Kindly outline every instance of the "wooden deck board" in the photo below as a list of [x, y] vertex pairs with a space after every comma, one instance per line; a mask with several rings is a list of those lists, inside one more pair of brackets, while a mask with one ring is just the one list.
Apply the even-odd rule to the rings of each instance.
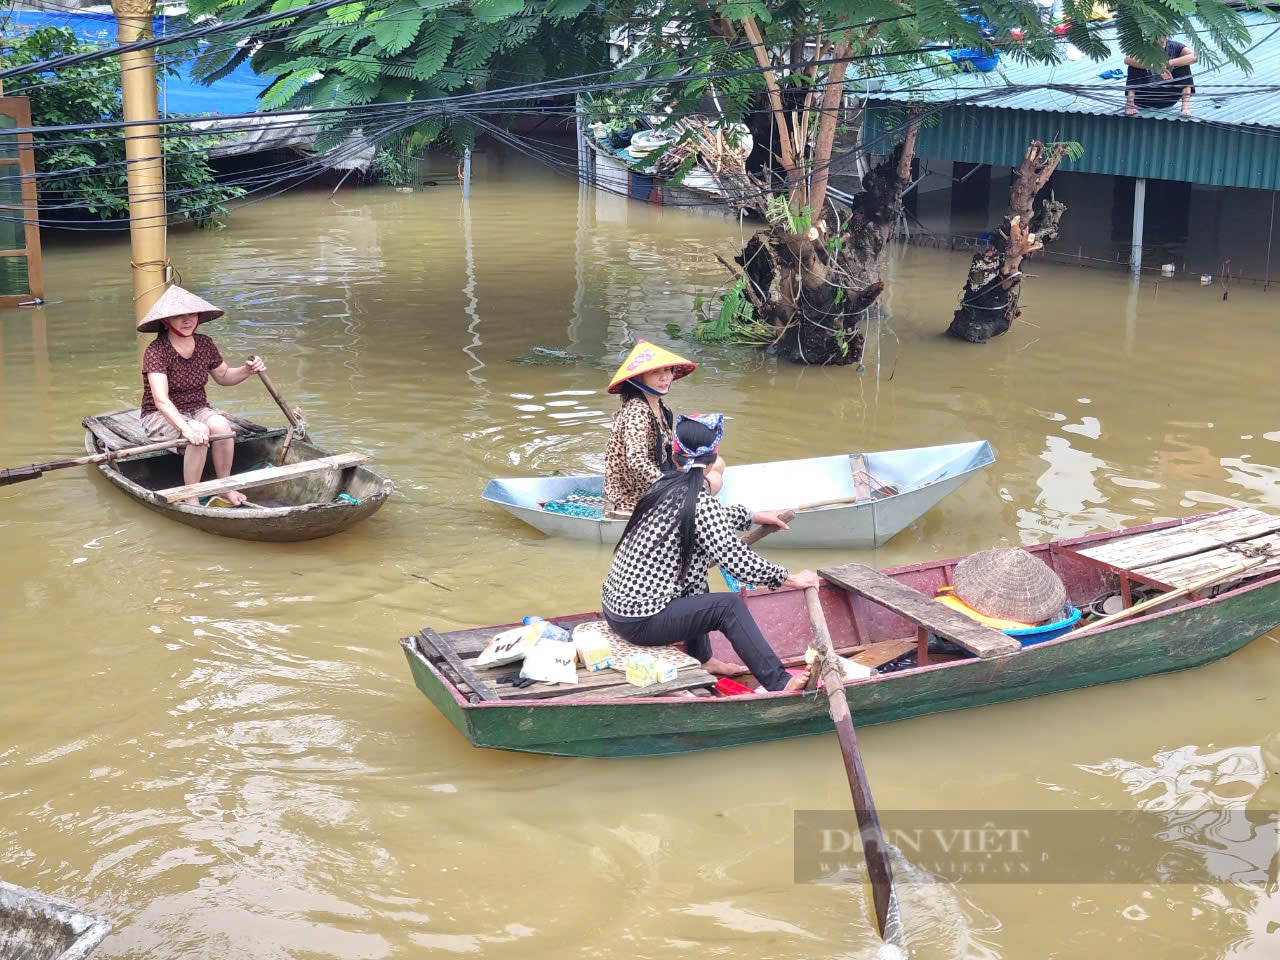
[[1273, 533], [1268, 535], [1237, 543], [1245, 549], [1233, 549], [1222, 547], [1143, 568], [1142, 573], [1175, 587], [1185, 587], [1219, 572], [1226, 571], [1256, 556], [1261, 552], [1270, 554], [1274, 557], [1235, 576], [1224, 580], [1216, 586], [1224, 586], [1248, 579], [1273, 573], [1280, 569], [1280, 533]]
[[624, 680], [619, 684], [585, 690], [569, 688], [567, 693], [562, 699], [580, 700], [585, 699], [596, 699], [611, 700], [660, 696], [669, 693], [696, 688], [713, 686], [717, 682], [717, 678], [698, 667], [685, 667], [680, 670], [674, 680], [643, 687], [639, 687], [626, 682], [623, 674], [616, 674]]
[[319, 472], [345, 469], [370, 462], [373, 458], [367, 454], [350, 452], [305, 461], [233, 474], [229, 477], [180, 486], [156, 491], [156, 495], [171, 503], [190, 498], [236, 490], [250, 489]]
[[901, 639], [877, 642], [849, 658], [854, 662], [867, 667], [875, 668], [891, 661], [916, 648], [916, 640]]
[[466, 664], [431, 628], [424, 628], [419, 632], [418, 641], [420, 646], [427, 654], [429, 658], [434, 654], [444, 661], [456, 675], [466, 682], [481, 700], [495, 702], [499, 700], [499, 696], [494, 687], [484, 678], [479, 676], [472, 666]]
[[[572, 684], [536, 683], [524, 688], [518, 688], [507, 685], [495, 685], [501, 699], [545, 699], [558, 698], [577, 691], [594, 691], [626, 684], [625, 674], [609, 669], [598, 671], [586, 671], [578, 668], [578, 683]], [[476, 667], [480, 675], [495, 678], [520, 671], [523, 662], [518, 661], [495, 667]]]
[[1218, 550], [1226, 544], [1254, 539], [1280, 530], [1280, 518], [1251, 508], [1237, 508], [1187, 524], [1130, 536], [1122, 536], [1095, 546], [1073, 551], [1082, 556], [1123, 569], [1140, 572], [1145, 576], [1175, 585], [1174, 581], [1165, 580], [1152, 569], [1157, 566], [1210, 551]]
[[863, 564], [851, 563], [839, 567], [819, 569], [818, 573], [830, 582], [874, 602], [983, 658], [996, 657], [1020, 651], [1022, 646], [1017, 640], [981, 624]]

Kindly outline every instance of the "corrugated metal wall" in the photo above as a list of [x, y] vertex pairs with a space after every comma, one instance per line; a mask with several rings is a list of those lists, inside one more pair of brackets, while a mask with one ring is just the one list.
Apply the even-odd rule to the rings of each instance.
[[[1077, 141], [1083, 146], [1084, 156], [1078, 161], [1062, 163], [1062, 170], [1191, 182], [1196, 184], [1280, 190], [1280, 130], [1251, 126], [1235, 126], [1077, 113], [1062, 113], [978, 107], [950, 107], [936, 114], [936, 123], [921, 129], [916, 152], [921, 157], [1016, 167], [1030, 141]], [[867, 140], [902, 122], [902, 110], [883, 103], [869, 107]]]

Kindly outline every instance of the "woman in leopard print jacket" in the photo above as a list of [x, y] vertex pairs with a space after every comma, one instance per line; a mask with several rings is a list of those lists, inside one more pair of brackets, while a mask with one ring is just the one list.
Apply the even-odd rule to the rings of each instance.
[[723, 417], [719, 414], [677, 418], [673, 438], [673, 460], [679, 472], [662, 477], [641, 498], [624, 531], [602, 591], [603, 615], [615, 632], [634, 645], [651, 646], [679, 643], [710, 672], [728, 675], [743, 672], [734, 665], [713, 658], [709, 632], [720, 630], [746, 666], [767, 691], [791, 691], [803, 688], [807, 676], [790, 677], [737, 593], [711, 593], [706, 578], [711, 567], [718, 564], [745, 582], [771, 586], [817, 587], [817, 575], [807, 570], [793, 574], [763, 558], [741, 542], [738, 534], [755, 522], [787, 528], [772, 512], [755, 512], [741, 506], [726, 506], [715, 499], [722, 479], [709, 469], [718, 461], [718, 445], [723, 432]]
[[649, 487], [670, 463], [673, 414], [663, 401], [672, 382], [691, 373], [697, 366], [661, 347], [639, 340], [607, 387], [609, 393], [622, 396], [622, 406], [614, 416], [606, 451], [604, 491], [606, 500], [606, 515], [616, 517], [629, 515]]

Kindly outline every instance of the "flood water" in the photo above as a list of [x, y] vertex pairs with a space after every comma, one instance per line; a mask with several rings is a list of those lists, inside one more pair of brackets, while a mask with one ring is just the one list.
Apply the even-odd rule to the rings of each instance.
[[[487, 477], [599, 469], [614, 400], [603, 387], [634, 337], [647, 336], [694, 357], [702, 368], [671, 391], [677, 410], [721, 409], [732, 418], [722, 452], [734, 463], [987, 438], [999, 461], [880, 551], [845, 554], [762, 550], [792, 567], [855, 559], [884, 567], [1240, 505], [1280, 509], [1280, 432], [1274, 358], [1280, 353], [1275, 294], [1148, 280], [1135, 289], [1124, 274], [1036, 264], [1024, 298], [1027, 322], [983, 348], [941, 339], [968, 268], [963, 254], [895, 249], [886, 324], [873, 330], [864, 371], [783, 366], [747, 350], [672, 343], [663, 331], [726, 278], [713, 255], [736, 253], [739, 224], [589, 195], [551, 174], [496, 160], [480, 164], [469, 207], [452, 184], [404, 194], [383, 190], [296, 193], [242, 208], [221, 233], [175, 233], [170, 247], [184, 284], [229, 310], [209, 331], [232, 363], [257, 352], [323, 444], [373, 453], [399, 492], [371, 521], [326, 541], [266, 546], [207, 536], [142, 509], [85, 469], [0, 488], [0, 878], [70, 899], [116, 924], [96, 956], [155, 960], [428, 957], [881, 957], [862, 886], [796, 885], [791, 872], [794, 811], [848, 808], [849, 798], [835, 738], [815, 737], [667, 758], [621, 761], [570, 760], [472, 749], [415, 689], [396, 639], [427, 624], [446, 629], [596, 609], [608, 548], [546, 539], [477, 499]], [[979, 809], [1004, 826], [1033, 810], [1148, 810], [1169, 818], [1170, 834], [1131, 855], [1149, 860], [1151, 883], [930, 883], [904, 887], [905, 949], [917, 958], [1270, 957], [1280, 952], [1280, 902], [1268, 858], [1220, 869], [1212, 844], [1177, 840], [1188, 814], [1280, 809], [1280, 636], [1268, 635], [1226, 660], [1195, 671], [862, 730], [859, 742], [884, 823], [901, 811]], [[79, 454], [82, 417], [138, 404], [140, 345], [132, 330], [126, 241], [51, 246], [46, 257], [48, 307], [0, 312], [0, 466]], [[259, 383], [210, 390], [215, 403], [273, 425], [282, 418]], [[1201, 884], [1158, 883], [1157, 864], [1168, 855], [1206, 858]]]

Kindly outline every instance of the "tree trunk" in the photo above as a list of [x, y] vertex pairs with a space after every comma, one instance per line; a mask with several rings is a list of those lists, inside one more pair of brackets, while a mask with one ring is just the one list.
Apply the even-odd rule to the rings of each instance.
[[1066, 152], [1066, 144], [1057, 144], [1049, 154], [1041, 141], [1032, 141], [1016, 174], [1011, 189], [1008, 213], [984, 250], [974, 256], [968, 277], [961, 294], [961, 301], [946, 332], [950, 336], [980, 344], [1006, 332], [1021, 313], [1019, 301], [1022, 275], [1020, 268], [1023, 258], [1057, 237], [1060, 220], [1066, 209], [1066, 205], [1053, 199], [1042, 202], [1038, 213], [1032, 214], [1035, 197], [1047, 182]]
[[909, 182], [916, 135], [916, 120], [911, 116], [903, 143], [869, 174], [847, 220], [842, 224], [834, 217], [823, 217], [807, 232], [791, 232], [785, 224], [777, 224], [752, 236], [736, 261], [743, 266], [758, 317], [778, 329], [777, 354], [793, 362], [822, 365], [852, 364], [861, 360], [863, 349], [862, 323], [877, 304], [883, 285], [881, 274], [884, 250], [901, 210], [901, 192]]

